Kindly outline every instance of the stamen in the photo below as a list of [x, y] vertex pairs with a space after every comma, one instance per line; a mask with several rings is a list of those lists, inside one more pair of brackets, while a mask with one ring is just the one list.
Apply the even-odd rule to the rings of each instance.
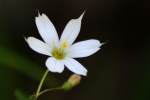
[[64, 50], [63, 50], [60, 48], [54, 48], [51, 53], [53, 57], [59, 60], [61, 60], [65, 57], [65, 53]]
[[63, 48], [63, 49], [68, 47], [67, 41], [63, 41], [61, 44], [61, 48]]

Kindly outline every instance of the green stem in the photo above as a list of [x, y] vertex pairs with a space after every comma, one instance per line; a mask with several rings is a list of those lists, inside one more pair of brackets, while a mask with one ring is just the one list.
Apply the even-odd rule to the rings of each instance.
[[55, 88], [47, 89], [40, 92], [38, 96], [39, 96], [47, 92], [54, 91], [55, 90], [59, 90], [63, 88], [61, 87], [57, 87]]
[[46, 78], [46, 76], [47, 76], [49, 71], [47, 70], [46, 70], [41, 80], [37, 90], [35, 96], [37, 99], [40, 93], [40, 91], [44, 82]]

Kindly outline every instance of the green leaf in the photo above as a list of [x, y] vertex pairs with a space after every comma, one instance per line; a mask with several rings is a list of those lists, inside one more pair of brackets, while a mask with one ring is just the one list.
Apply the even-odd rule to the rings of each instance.
[[35, 64], [28, 60], [27, 59], [27, 58], [22, 55], [12, 51], [8, 51], [10, 50], [2, 47], [0, 47], [0, 56], [1, 56], [0, 60], [0, 64], [2, 64], [14, 69], [27, 75], [30, 77], [32, 77], [34, 79], [39, 80], [42, 75], [43, 71]]
[[20, 90], [16, 90], [15, 93], [16, 99], [19, 100], [35, 100], [33, 99], [22, 91]]
[[[0, 47], [0, 64], [16, 70], [19, 72], [20, 72], [28, 76], [28, 77], [32, 77], [31, 78], [39, 81], [43, 75], [43, 74], [45, 71], [46, 70], [42, 70], [39, 65], [38, 65], [34, 63], [28, 58], [23, 55], [13, 51], [10, 49], [2, 47]], [[56, 79], [53, 77], [49, 75], [48, 76], [46, 83], [50, 85], [56, 85], [57, 83], [56, 84]]]

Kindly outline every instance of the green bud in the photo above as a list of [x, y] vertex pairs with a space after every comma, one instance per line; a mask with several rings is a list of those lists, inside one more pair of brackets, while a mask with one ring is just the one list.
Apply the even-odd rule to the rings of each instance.
[[69, 79], [62, 85], [62, 88], [67, 91], [71, 90], [71, 89], [79, 84], [81, 80], [81, 76], [76, 74], [72, 74], [74, 75], [71, 75]]

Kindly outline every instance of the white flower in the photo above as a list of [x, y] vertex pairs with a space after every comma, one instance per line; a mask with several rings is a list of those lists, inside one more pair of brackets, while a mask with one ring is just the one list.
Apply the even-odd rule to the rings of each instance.
[[46, 65], [49, 70], [49, 71], [53, 72], [62, 73], [64, 69], [64, 65], [65, 66], [71, 71], [77, 74], [85, 76], [87, 75], [87, 69], [77, 61], [73, 58], [80, 58], [89, 56], [95, 53], [99, 50], [101, 45], [102, 45], [98, 40], [92, 39], [87, 40], [79, 42], [73, 44], [73, 43], [76, 39], [80, 31], [81, 25], [81, 21], [84, 14], [84, 12], [79, 18], [70, 20], [67, 24], [64, 30], [60, 39], [60, 41], [58, 35], [54, 26], [52, 23], [45, 14], [37, 15], [39, 16], [35, 18], [36, 25], [38, 29], [40, 35], [44, 41], [44, 42], [40, 40], [33, 37], [30, 37], [26, 38], [26, 40], [31, 49], [41, 54], [43, 54], [49, 56], [49, 57], [46, 61]]

